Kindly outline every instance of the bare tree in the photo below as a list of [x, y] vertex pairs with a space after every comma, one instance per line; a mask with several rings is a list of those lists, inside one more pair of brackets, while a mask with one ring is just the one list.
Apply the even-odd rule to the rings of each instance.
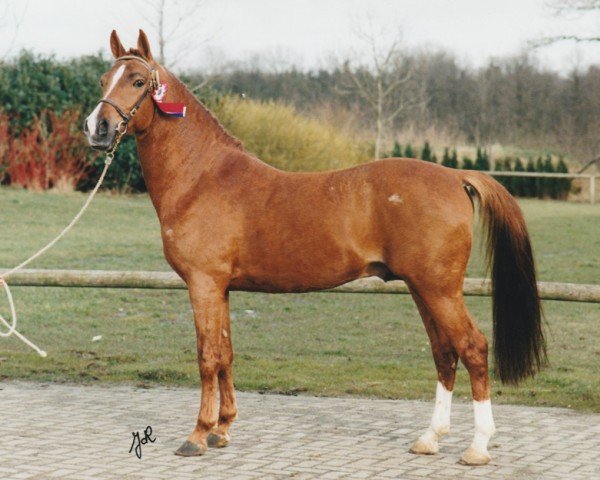
[[425, 103], [425, 94], [423, 89], [419, 89], [415, 77], [416, 66], [413, 58], [403, 55], [401, 37], [400, 33], [390, 40], [385, 42], [383, 31], [375, 32], [370, 22], [369, 29], [360, 28], [357, 34], [366, 48], [365, 53], [369, 60], [367, 64], [345, 60], [343, 68], [347, 80], [342, 84], [336, 88], [341, 94], [358, 96], [372, 112], [375, 122], [375, 158], [380, 158], [382, 139], [385, 128], [392, 125], [397, 118], [409, 110]]
[[[196, 49], [208, 39], [206, 35], [197, 33], [198, 19], [198, 13], [205, 5], [206, 1], [194, 0], [141, 0], [141, 7], [137, 10], [149, 12], [142, 15], [154, 32], [157, 38], [158, 48], [158, 62], [170, 68], [177, 64], [185, 54], [191, 54], [190, 50]], [[193, 40], [185, 42], [185, 47], [181, 48], [182, 41], [191, 37]]]
[[9, 0], [0, 0], [0, 30], [5, 30], [9, 31], [10, 39], [3, 40], [2, 45], [3, 51], [0, 52], [0, 58], [3, 58], [10, 54], [14, 46], [21, 25], [25, 17], [28, 7], [29, 1], [17, 2]]
[[[592, 13], [600, 14], [600, 0], [548, 0], [546, 5], [554, 15], [563, 17], [568, 15], [575, 16], [579, 16]], [[567, 33], [565, 34], [547, 36], [530, 42], [531, 46], [535, 48], [546, 46], [559, 42], [566, 41], [571, 41], [579, 43], [587, 43], [600, 42], [600, 35], [593, 34], [591, 35], [583, 35], [579, 33]]]

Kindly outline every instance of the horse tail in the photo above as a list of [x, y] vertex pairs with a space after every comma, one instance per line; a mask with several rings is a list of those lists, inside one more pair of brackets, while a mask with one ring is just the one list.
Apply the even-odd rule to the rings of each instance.
[[546, 361], [546, 345], [542, 327], [542, 312], [536, 280], [536, 274], [530, 239], [522, 212], [516, 201], [503, 186], [489, 176], [475, 171], [463, 171], [461, 176], [466, 187], [470, 186], [476, 191], [480, 202], [480, 211], [486, 236], [486, 250], [487, 270], [491, 269], [493, 300], [493, 328], [494, 362], [495, 370], [503, 383], [515, 384], [527, 377], [535, 375]]

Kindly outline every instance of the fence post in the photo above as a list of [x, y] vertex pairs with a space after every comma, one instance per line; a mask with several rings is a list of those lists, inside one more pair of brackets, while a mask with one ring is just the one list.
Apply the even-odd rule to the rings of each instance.
[[595, 204], [596, 184], [596, 176], [594, 175], [589, 176], [590, 182], [590, 187], [589, 191], [590, 197], [590, 202], [592, 205]]

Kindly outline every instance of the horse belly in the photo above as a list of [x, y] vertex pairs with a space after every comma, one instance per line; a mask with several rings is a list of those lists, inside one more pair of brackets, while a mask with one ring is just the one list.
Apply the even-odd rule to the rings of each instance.
[[313, 233], [312, 235], [307, 235], [287, 241], [267, 242], [263, 241], [253, 246], [245, 246], [234, 269], [230, 288], [237, 290], [273, 292], [301, 292], [321, 290], [334, 287], [365, 275], [368, 262], [362, 253], [351, 247], [351, 242], [342, 236], [333, 239]]

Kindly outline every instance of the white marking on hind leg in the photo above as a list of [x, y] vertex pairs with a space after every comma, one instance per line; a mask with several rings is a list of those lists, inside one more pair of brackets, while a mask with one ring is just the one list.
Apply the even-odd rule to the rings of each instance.
[[439, 448], [438, 441], [441, 437], [449, 432], [450, 426], [450, 417], [452, 397], [453, 392], [446, 389], [442, 383], [438, 381], [436, 388], [436, 401], [432, 418], [430, 425], [424, 434], [420, 436], [413, 446], [412, 450], [416, 453], [437, 453]]
[[495, 426], [493, 418], [490, 399], [486, 400], [480, 401], [473, 401], [474, 413], [475, 433], [471, 447], [479, 453], [489, 456], [487, 448], [489, 440], [495, 431]]
[[473, 401], [474, 408], [475, 432], [472, 444], [464, 453], [459, 462], [468, 465], [486, 465], [491, 459], [487, 449], [488, 442], [495, 430], [491, 407], [491, 400]]

